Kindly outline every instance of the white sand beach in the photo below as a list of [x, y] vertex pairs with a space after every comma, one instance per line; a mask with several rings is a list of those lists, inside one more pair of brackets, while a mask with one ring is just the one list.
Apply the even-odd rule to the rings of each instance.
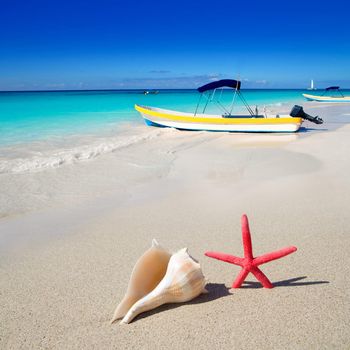
[[[336, 106], [323, 105], [307, 109], [308, 113], [324, 118], [325, 124], [318, 126], [305, 122], [308, 131], [295, 134], [236, 134], [197, 132], [184, 132], [168, 129], [149, 129], [153, 136], [91, 160], [36, 172], [0, 175], [0, 349], [13, 349], [218, 349], [350, 349], [350, 165], [349, 158], [350, 142], [350, 105]], [[141, 315], [128, 325], [110, 324], [114, 309], [124, 295], [132, 268], [137, 259], [149, 247], [153, 237], [172, 252], [184, 247], [199, 261], [208, 283], [208, 293], [184, 304], [166, 305]], [[258, 255], [292, 245], [299, 251], [261, 267], [276, 287], [270, 290], [262, 288], [250, 274], [242, 288], [231, 290], [230, 286], [239, 272], [238, 267], [204, 257], [204, 251], [211, 250], [242, 256], [240, 217], [245, 212], [250, 221], [254, 253]]]

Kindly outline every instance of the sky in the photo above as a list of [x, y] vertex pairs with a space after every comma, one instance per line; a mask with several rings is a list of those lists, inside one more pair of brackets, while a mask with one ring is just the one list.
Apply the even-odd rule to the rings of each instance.
[[316, 87], [339, 85], [344, 88], [350, 88], [350, 1], [298, 0], [289, 1], [235, 0], [198, 1], [184, 0], [160, 1], [78, 0], [0, 0], [0, 90], [124, 89], [141, 88], [195, 88], [202, 84], [221, 78], [242, 79], [242, 88], [303, 88], [310, 85], [310, 79], [314, 79]]

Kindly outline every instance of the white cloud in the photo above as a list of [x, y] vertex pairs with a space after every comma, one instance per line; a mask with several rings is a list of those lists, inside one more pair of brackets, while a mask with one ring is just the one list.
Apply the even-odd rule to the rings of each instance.
[[61, 89], [65, 87], [65, 83], [48, 83], [50, 84], [46, 84], [46, 88], [51, 89]]
[[266, 80], [256, 80], [255, 83], [261, 85], [265, 85], [269, 82]]
[[207, 74], [205, 75], [177, 76], [169, 77], [142, 78], [123, 79], [122, 82], [125, 88], [187, 88], [196, 88], [201, 85], [208, 83], [208, 82], [217, 80], [222, 78], [222, 74]]
[[167, 74], [172, 72], [169, 70], [150, 70], [149, 73], [160, 74]]

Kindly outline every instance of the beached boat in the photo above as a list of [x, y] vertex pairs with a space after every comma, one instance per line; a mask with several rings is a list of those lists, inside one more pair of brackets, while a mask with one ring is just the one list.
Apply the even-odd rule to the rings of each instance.
[[[300, 106], [294, 106], [290, 114], [272, 115], [265, 113], [259, 114], [258, 110], [253, 111], [244, 98], [240, 90], [241, 82], [229, 79], [224, 79], [204, 85], [198, 88], [200, 96], [196, 109], [194, 113], [189, 113], [159, 108], [135, 105], [135, 109], [142, 115], [147, 125], [159, 127], [170, 127], [185, 130], [240, 132], [294, 132], [298, 131], [304, 119], [307, 119], [318, 124], [324, 122], [320, 118], [307, 115]], [[229, 88], [233, 89], [233, 99], [229, 110], [217, 100], [214, 99], [215, 91], [220, 88]], [[232, 115], [233, 106], [237, 95], [242, 101], [250, 114], [245, 114]], [[209, 102], [217, 102], [218, 106], [223, 110], [223, 114], [205, 114], [206, 108]], [[202, 96], [206, 96], [207, 100], [201, 113], [198, 112]]]
[[[318, 96], [317, 95], [303, 94], [303, 95], [306, 99], [310, 101], [325, 102], [337, 103], [344, 102], [350, 102], [350, 96], [344, 96], [340, 90], [341, 89], [337, 86], [333, 86], [326, 88], [323, 94]], [[325, 95], [326, 93], [330, 93], [330, 94], [330, 95]], [[332, 96], [331, 93], [333, 93], [333, 95]]]

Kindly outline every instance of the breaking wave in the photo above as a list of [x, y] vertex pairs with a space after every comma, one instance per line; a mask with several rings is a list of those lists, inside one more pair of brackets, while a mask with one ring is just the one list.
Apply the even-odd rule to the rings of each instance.
[[85, 144], [73, 147], [55, 149], [50, 151], [45, 151], [35, 152], [34, 156], [32, 151], [29, 156], [16, 157], [8, 159], [0, 158], [0, 174], [16, 174], [30, 172], [35, 172], [51, 168], [57, 168], [63, 165], [72, 164], [93, 159], [107, 153], [110, 153], [122, 148], [128, 147], [137, 143], [153, 139], [164, 133], [163, 129], [157, 129], [142, 133], [143, 134], [114, 137], [110, 137], [96, 140], [89, 144]]

